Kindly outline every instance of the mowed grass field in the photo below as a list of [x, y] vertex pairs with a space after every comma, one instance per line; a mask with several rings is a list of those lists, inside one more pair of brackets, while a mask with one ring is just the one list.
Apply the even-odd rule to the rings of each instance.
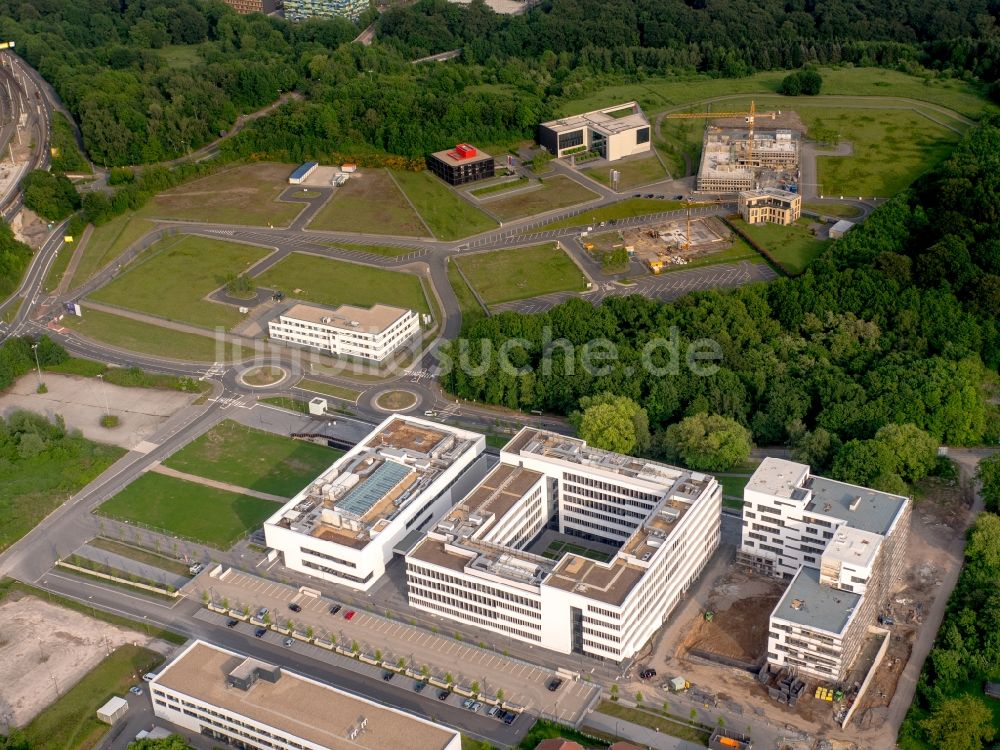
[[[817, 157], [817, 194], [888, 198], [905, 188], [918, 177], [948, 156], [960, 134], [935, 122], [940, 121], [962, 132], [969, 126], [955, 117], [916, 104], [916, 112], [905, 103], [855, 97], [781, 97], [764, 95], [754, 99], [759, 110], [791, 110], [798, 114], [807, 129], [806, 138], [825, 132], [838, 135], [841, 142], [849, 142], [854, 150], [850, 156]], [[675, 151], [686, 150], [692, 157], [692, 169], [697, 172], [705, 120], [664, 120], [662, 130], [664, 139]], [[729, 99], [710, 105], [713, 110], [743, 110], [750, 105], [750, 97]]]
[[454, 240], [487, 231], [497, 226], [495, 221], [462, 199], [443, 182], [428, 171], [421, 172], [394, 172], [393, 176], [435, 236], [442, 240]]
[[226, 361], [243, 360], [253, 355], [253, 349], [232, 346], [210, 335], [203, 336], [174, 330], [95, 310], [84, 305], [82, 319], [68, 314], [63, 318], [62, 325], [94, 340], [125, 350], [180, 360], [209, 363]]
[[809, 219], [801, 219], [796, 225], [782, 226], [768, 223], [756, 225], [750, 225], [736, 218], [732, 223], [739, 227], [764, 248], [791, 273], [798, 273], [802, 271], [828, 247], [828, 241], [816, 238], [808, 229]]
[[226, 420], [191, 442], [164, 462], [166, 466], [183, 472], [236, 485], [261, 492], [291, 497], [333, 463], [343, 452], [312, 443], [257, 430]]
[[69, 289], [74, 289], [89, 279], [101, 269], [116, 259], [132, 245], [155, 227], [154, 222], [139, 218], [130, 212], [116, 217], [107, 223], [95, 228], [85, 245], [78, 252], [82, 253], [75, 272], [69, 282]]
[[106, 516], [145, 525], [191, 540], [226, 550], [248, 532], [256, 528], [281, 506], [274, 502], [218, 489], [160, 474], [150, 472], [142, 475], [117, 494], [99, 506], [97, 512]]
[[540, 180], [540, 187], [515, 194], [496, 198], [484, 203], [484, 207], [503, 221], [508, 221], [575, 205], [599, 198], [598, 194], [588, 189], [566, 176], [559, 175]]
[[467, 255], [456, 260], [469, 281], [486, 303], [491, 305], [563, 291], [583, 291], [588, 287], [583, 273], [555, 242], [540, 245]]
[[354, 174], [344, 186], [336, 190], [333, 196], [315, 216], [308, 227], [315, 230], [332, 230], [407, 236], [425, 236], [429, 233], [420, 218], [397, 187], [392, 178], [384, 169], [370, 169]]
[[23, 728], [28, 748], [66, 750], [95, 747], [111, 727], [97, 719], [96, 711], [112, 697], [126, 694], [129, 688], [138, 682], [137, 676], [152, 670], [164, 662], [164, 656], [145, 648], [127, 644], [118, 648], [68, 690], [66, 685], [59, 686], [64, 691], [58, 699]]
[[602, 221], [635, 217], [681, 209], [683, 204], [679, 201], [641, 198], [630, 198], [613, 204], [592, 209], [571, 217], [546, 224], [540, 227], [534, 227], [529, 231], [536, 232], [552, 229], [592, 226]]
[[298, 252], [294, 252], [256, 278], [258, 286], [284, 291], [288, 296], [322, 305], [334, 306], [348, 304], [368, 307], [379, 302], [415, 310], [424, 313], [430, 312], [420, 279], [415, 275], [403, 272], [386, 270]]
[[90, 295], [91, 299], [211, 329], [217, 326], [231, 327], [243, 318], [236, 307], [208, 301], [204, 297], [224, 284], [227, 274], [241, 274], [271, 251], [263, 248], [194, 236], [169, 237], [151, 247], [124, 272], [107, 285]]
[[655, 153], [647, 157], [620, 161], [608, 166], [591, 168], [582, 170], [584, 174], [606, 186], [611, 187], [611, 178], [610, 174], [612, 167], [620, 173], [618, 186], [619, 190], [623, 191], [667, 179], [667, 174]]
[[287, 226], [305, 207], [306, 203], [280, 202], [276, 199], [288, 187], [287, 178], [296, 166], [276, 163], [256, 163], [236, 167], [194, 181], [157, 195], [137, 213], [143, 217], [263, 226]]

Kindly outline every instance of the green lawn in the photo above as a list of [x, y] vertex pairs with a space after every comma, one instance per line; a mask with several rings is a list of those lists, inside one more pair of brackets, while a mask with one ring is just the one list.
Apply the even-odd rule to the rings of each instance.
[[156, 55], [161, 58], [168, 67], [178, 69], [187, 69], [203, 61], [203, 58], [200, 53], [201, 49], [207, 45], [203, 44], [182, 44], [172, 45], [166, 45], [156, 51]]
[[295, 166], [275, 163], [254, 163], [225, 170], [175, 188], [155, 196], [137, 215], [147, 218], [161, 218], [261, 226], [286, 226], [302, 211], [306, 204], [301, 202], [277, 201], [278, 196], [288, 187], [287, 178]]
[[146, 525], [163, 532], [226, 550], [248, 532], [256, 528], [280, 507], [277, 503], [218, 489], [160, 474], [150, 472], [142, 475], [119, 493], [99, 506], [98, 512], [112, 518]]
[[587, 287], [586, 279], [577, 266], [555, 242], [538, 245], [480, 253], [464, 256], [455, 260], [485, 303], [491, 305], [562, 291], [584, 291]]
[[201, 362], [242, 360], [253, 355], [253, 350], [245, 347], [236, 348], [209, 335], [203, 336], [174, 330], [91, 309], [84, 305], [83, 318], [68, 315], [63, 318], [62, 325], [78, 332], [82, 335], [122, 349], [169, 358]]
[[485, 196], [525, 186], [528, 181], [527, 177], [519, 177], [512, 180], [507, 180], [468, 191], [475, 196]]
[[588, 558], [603, 562], [608, 561], [611, 556], [603, 552], [591, 549], [587, 547], [569, 542], [556, 540], [550, 543], [541, 556], [555, 560], [561, 558], [563, 555], [573, 553]]
[[563, 175], [540, 179], [540, 187], [491, 200], [483, 206], [503, 221], [508, 221], [575, 205], [596, 199], [598, 195], [575, 181]]
[[[642, 83], [616, 84], [597, 89], [585, 97], [565, 100], [558, 105], [557, 115], [562, 116], [584, 112], [631, 100], [638, 101], [647, 115], [660, 112], [691, 102], [703, 101], [707, 98], [737, 94], [777, 94], [778, 87], [789, 71], [773, 70], [742, 78], [714, 78], [704, 75], [681, 77], [646, 78]], [[819, 68], [823, 81], [822, 94], [857, 97], [870, 96], [905, 97], [940, 105], [976, 119], [985, 109], [997, 109], [987, 102], [981, 86], [957, 79], [926, 79], [883, 68]], [[794, 109], [793, 104], [806, 101], [812, 97], [782, 97], [783, 110]]]
[[454, 262], [449, 262], [447, 272], [449, 281], [458, 300], [462, 316], [462, 326], [467, 326], [484, 317], [485, 313], [472, 291], [461, 275], [457, 266]]
[[335, 398], [355, 403], [362, 393], [352, 389], [320, 381], [308, 379], [302, 379], [295, 386], [299, 388]]
[[811, 222], [807, 219], [800, 219], [799, 223], [789, 226], [784, 226], [768, 223], [753, 225], [748, 225], [740, 219], [735, 219], [731, 222], [740, 228], [764, 248], [791, 273], [798, 273], [802, 271], [829, 246], [826, 241], [815, 238], [805, 225]]
[[496, 227], [496, 222], [461, 198], [443, 182], [429, 172], [401, 172], [393, 172], [397, 182], [436, 237], [442, 240], [454, 240], [487, 231]]
[[666, 717], [659, 711], [654, 709], [644, 710], [628, 707], [612, 701], [602, 701], [599, 705], [597, 710], [601, 713], [659, 731], [702, 746], [707, 747], [711, 732], [704, 729], [699, 729], [688, 724]]
[[427, 236], [427, 229], [386, 170], [372, 169], [355, 174], [343, 187], [337, 189], [334, 195], [315, 216], [309, 226], [311, 230], [332, 230], [408, 236]]
[[28, 747], [49, 750], [68, 750], [94, 747], [111, 727], [96, 718], [96, 711], [113, 696], [125, 694], [130, 686], [142, 682], [135, 677], [158, 667], [164, 660], [160, 654], [139, 646], [125, 645], [118, 648], [27, 725], [24, 729]]
[[624, 191], [666, 179], [667, 175], [658, 158], [654, 154], [645, 158], [628, 160], [617, 162], [610, 166], [589, 168], [582, 171], [587, 176], [609, 187], [611, 186], [610, 172], [612, 168], [619, 171], [619, 190]]
[[0, 552], [29, 532], [52, 511], [98, 476], [126, 452], [121, 448], [89, 441], [82, 437], [66, 436], [56, 445], [47, 446], [36, 455], [25, 457], [18, 454], [12, 459], [6, 456], [0, 464]]
[[343, 452], [320, 445], [249, 428], [227, 419], [191, 442], [164, 462], [165, 466], [183, 472], [270, 494], [291, 497], [333, 463]]
[[269, 250], [239, 243], [233, 243], [196, 236], [170, 237], [155, 244], [126, 270], [108, 284], [89, 296], [95, 300], [211, 329], [217, 326], [232, 327], [244, 318], [236, 307], [205, 300], [205, 296], [224, 284], [228, 274], [239, 275], [268, 254]]
[[135, 214], [129, 213], [119, 216], [100, 226], [95, 228], [83, 248], [80, 260], [69, 284], [70, 289], [76, 288], [87, 280], [99, 270], [115, 260], [133, 244], [156, 226], [152, 221], [136, 218]]
[[79, 238], [75, 237], [73, 243], [63, 243], [58, 252], [56, 259], [54, 260], [47, 273], [43, 285], [44, 291], [48, 292], [52, 292], [56, 289], [64, 275], [70, 261], [76, 252], [79, 252]]
[[386, 270], [298, 252], [294, 252], [256, 278], [258, 286], [280, 290], [291, 297], [318, 304], [332, 306], [347, 304], [369, 307], [377, 302], [415, 310], [422, 313], [430, 313], [420, 280], [417, 276], [403, 272]]
[[208, 391], [211, 386], [206, 382], [187, 377], [148, 372], [136, 367], [110, 367], [104, 363], [83, 358], [70, 357], [62, 363], [43, 366], [44, 371], [88, 377], [101, 376], [106, 382], [126, 387], [154, 388], [195, 393]]
[[673, 200], [668, 200], [637, 198], [630, 198], [613, 204], [584, 212], [566, 219], [552, 222], [530, 230], [532, 232], [538, 232], [546, 230], [588, 226], [604, 221], [640, 216], [681, 209], [683, 203]]
[[270, 404], [277, 407], [304, 414], [309, 414], [309, 407], [307, 402], [294, 398], [279, 396], [261, 398], [259, 402]]
[[717, 476], [716, 477], [723, 488], [723, 493], [738, 498], [742, 498], [745, 487], [750, 478], [749, 476]]
[[189, 575], [189, 565], [178, 560], [127, 543], [104, 537], [96, 537], [88, 542], [89, 546], [115, 554], [179, 575]]
[[820, 214], [842, 218], [851, 219], [855, 218], [861, 214], [861, 210], [854, 205], [819, 202], [804, 202], [802, 207], [804, 211], [809, 210]]
[[397, 257], [410, 254], [414, 252], [414, 248], [410, 247], [383, 245], [368, 245], [352, 243], [338, 242], [324, 243], [333, 247], [361, 252], [376, 254], [391, 257]]

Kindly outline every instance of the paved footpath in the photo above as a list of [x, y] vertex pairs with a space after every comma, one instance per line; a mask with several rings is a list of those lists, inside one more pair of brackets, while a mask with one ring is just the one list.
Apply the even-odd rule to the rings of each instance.
[[149, 469], [154, 472], [205, 486], [284, 504], [290, 499], [285, 497], [253, 490], [229, 483], [197, 476], [176, 470], [157, 463]]
[[637, 724], [600, 713], [594, 712], [587, 717], [584, 729], [591, 727], [605, 733], [633, 742], [659, 750], [704, 750], [704, 746], [671, 736]]

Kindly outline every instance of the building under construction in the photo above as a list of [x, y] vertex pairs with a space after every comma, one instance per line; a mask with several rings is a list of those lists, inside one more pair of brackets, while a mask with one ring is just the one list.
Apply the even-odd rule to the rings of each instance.
[[697, 182], [697, 191], [714, 193], [746, 191], [761, 186], [763, 173], [769, 173], [775, 178], [764, 180], [769, 183], [781, 182], [794, 184], [797, 180], [800, 141], [799, 134], [791, 130], [783, 129], [766, 132], [754, 131], [751, 139], [749, 130], [736, 128], [724, 128], [710, 124], [705, 129], [701, 162]]

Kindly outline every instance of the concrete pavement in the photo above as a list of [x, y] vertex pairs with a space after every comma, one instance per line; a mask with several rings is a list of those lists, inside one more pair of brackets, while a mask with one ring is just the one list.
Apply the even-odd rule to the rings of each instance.
[[629, 741], [658, 750], [703, 750], [704, 746], [687, 741], [622, 719], [618, 719], [598, 712], [593, 712], [587, 718], [585, 728], [592, 728], [621, 739]]

